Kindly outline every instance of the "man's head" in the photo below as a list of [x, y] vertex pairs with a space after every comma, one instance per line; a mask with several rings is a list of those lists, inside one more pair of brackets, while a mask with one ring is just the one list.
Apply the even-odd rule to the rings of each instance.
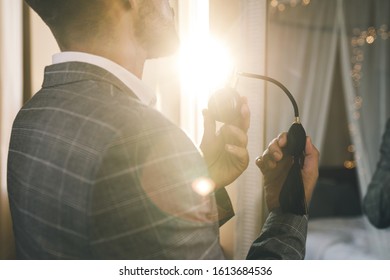
[[108, 46], [111, 44], [117, 44], [116, 39], [121, 38], [129, 38], [129, 41], [133, 41], [141, 48], [145, 51], [147, 58], [153, 58], [168, 55], [175, 51], [178, 45], [178, 39], [175, 27], [173, 15], [168, 0], [25, 0], [28, 5], [34, 10], [50, 28], [59, 45], [62, 50], [73, 50], [74, 45], [86, 45], [98, 42], [103, 42]]
[[147, 50], [148, 48], [149, 58], [159, 57], [170, 54], [178, 48], [179, 41], [175, 26], [175, 22], [173, 10], [169, 4], [169, 0], [135, 0], [133, 2], [135, 6], [134, 9], [136, 10], [135, 33], [136, 37]]

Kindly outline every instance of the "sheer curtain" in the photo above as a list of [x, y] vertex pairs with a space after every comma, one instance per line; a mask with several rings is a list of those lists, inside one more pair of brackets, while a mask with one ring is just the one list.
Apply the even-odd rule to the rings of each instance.
[[[327, 124], [332, 81], [336, 55], [340, 54], [342, 78], [351, 139], [356, 149], [355, 159], [358, 173], [360, 192], [363, 197], [373, 174], [379, 155], [379, 147], [386, 121], [390, 115], [389, 73], [390, 69], [390, 35], [389, 31], [390, 11], [390, 2], [386, 0], [332, 0], [290, 1], [270, 1], [269, 12], [268, 55], [268, 75], [281, 81], [297, 99], [303, 125], [317, 147], [322, 151], [325, 131]], [[269, 85], [267, 99], [267, 122], [266, 137], [269, 142], [279, 131], [288, 129], [293, 116], [291, 104], [279, 89]], [[364, 229], [362, 240], [366, 240], [365, 249], [376, 258], [390, 258], [390, 230], [378, 230], [372, 227], [365, 218], [361, 217], [359, 223]], [[351, 228], [346, 230], [351, 240], [355, 230]], [[332, 230], [332, 223], [324, 230]], [[312, 249], [313, 244], [309, 244], [308, 250]], [[339, 256], [331, 255], [334, 259]]]
[[344, 0], [340, 8], [342, 14], [341, 35], [344, 81], [347, 104], [349, 111], [349, 117], [351, 133], [358, 151], [356, 157], [362, 194], [364, 194], [374, 172], [376, 164], [379, 159], [379, 148], [387, 119], [390, 117], [390, 12], [390, 1], [384, 0]]
[[[367, 187], [372, 177], [379, 158], [379, 149], [386, 122], [390, 115], [390, 5], [390, 1], [384, 0], [343, 0], [339, 5], [341, 40], [342, 65], [343, 75], [351, 138], [356, 148], [356, 160], [361, 193], [363, 197], [367, 191]], [[373, 253], [379, 258], [390, 259], [390, 229], [382, 230], [377, 230], [365, 219], [365, 223]]]
[[1, 1], [0, 5], [0, 98], [0, 138], [1, 149], [0, 168], [1, 169], [0, 178], [0, 259], [9, 259], [14, 257], [12, 230], [9, 208], [7, 193], [6, 174], [8, 147], [11, 128], [13, 120], [22, 103], [23, 93], [23, 71], [22, 65], [23, 53], [22, 48], [23, 44], [22, 35], [22, 0], [16, 0], [14, 1]]
[[[337, 47], [337, 40], [338, 36], [335, 13], [336, 1], [280, 1], [279, 5], [273, 5], [274, 1], [270, 1], [269, 12], [268, 44], [267, 55], [268, 60], [267, 67], [267, 74], [283, 83], [294, 96], [298, 104], [302, 124], [307, 134], [311, 136], [314, 144], [321, 150], [326, 126], [327, 118]], [[287, 131], [294, 119], [293, 108], [290, 102], [283, 92], [276, 86], [268, 84], [267, 89], [267, 121], [266, 138], [268, 143], [282, 131]]]
[[[248, 133], [248, 149], [250, 157], [250, 163], [246, 171], [236, 180], [237, 202], [236, 213], [235, 240], [234, 259], [245, 259], [250, 246], [260, 233], [261, 227], [264, 222], [266, 214], [264, 202], [261, 173], [255, 163], [255, 158], [262, 153], [264, 149], [265, 109], [265, 89], [263, 81], [256, 80], [240, 77], [238, 83], [237, 91], [248, 98], [248, 102], [251, 112], [251, 124]], [[239, 55], [238, 71], [257, 73], [264, 74], [266, 67], [266, 60], [265, 56], [266, 48], [266, 27], [267, 21], [266, 10], [267, 0], [242, 0], [240, 12], [241, 13], [240, 32], [241, 51]]]

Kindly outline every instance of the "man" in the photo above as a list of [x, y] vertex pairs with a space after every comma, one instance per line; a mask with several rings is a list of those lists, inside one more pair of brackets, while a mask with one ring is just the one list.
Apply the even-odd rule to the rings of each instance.
[[364, 198], [363, 205], [364, 212], [367, 216], [372, 225], [378, 228], [386, 228], [390, 227], [390, 120], [388, 118], [380, 149], [380, 159], [378, 163], [374, 174]]
[[[208, 111], [204, 110], [205, 130], [201, 147], [202, 155], [181, 130], [152, 108], [153, 95], [149, 94], [140, 80], [145, 60], [170, 54], [177, 48], [178, 41], [174, 27], [173, 14], [167, 1], [151, 0], [26, 0], [52, 30], [62, 52], [53, 57], [53, 65], [46, 67], [42, 89], [22, 108], [15, 120], [9, 152], [8, 175], [8, 186], [18, 257], [25, 259], [223, 259], [224, 255], [220, 246], [218, 228], [233, 215], [230, 202], [224, 187], [232, 182], [246, 169], [249, 159], [246, 147], [249, 124], [249, 108], [243, 98], [242, 119], [234, 125], [225, 125], [216, 133], [215, 123]], [[286, 173], [282, 150], [286, 143], [286, 134], [282, 135], [271, 144], [262, 158], [261, 167], [266, 176], [269, 206], [272, 211], [262, 234], [251, 249], [250, 258], [304, 258], [307, 217], [281, 213], [274, 199], [278, 195], [279, 181], [272, 178], [273, 174]], [[309, 141], [306, 149], [307, 155], [303, 172], [306, 189], [311, 190], [316, 179], [318, 153]]]

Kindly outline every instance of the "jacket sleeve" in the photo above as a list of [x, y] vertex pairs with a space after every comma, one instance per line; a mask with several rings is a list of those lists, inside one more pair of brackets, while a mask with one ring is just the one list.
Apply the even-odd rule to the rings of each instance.
[[278, 208], [270, 213], [263, 227], [261, 234], [253, 243], [247, 255], [247, 259], [281, 259], [300, 260], [304, 259], [305, 254], [308, 218], [306, 215], [302, 216], [284, 213]]
[[220, 227], [226, 223], [228, 221], [235, 215], [231, 201], [227, 192], [225, 188], [221, 188], [215, 192], [215, 196], [217, 205], [218, 217], [219, 225]]
[[147, 108], [147, 112], [139, 111], [137, 116], [133, 116], [127, 120], [126, 126], [118, 136], [110, 142], [105, 152], [93, 186], [90, 192], [90, 204], [88, 216], [91, 256], [98, 259], [223, 259], [224, 255], [219, 240], [218, 210], [214, 193], [210, 195], [204, 194], [197, 189], [197, 182], [208, 176], [207, 167], [199, 152], [186, 134], [169, 122]]
[[386, 130], [383, 136], [380, 152], [380, 159], [378, 163], [372, 179], [368, 187], [367, 193], [364, 198], [363, 205], [363, 210], [372, 224], [378, 228], [385, 228], [390, 226], [390, 118], [387, 123]]

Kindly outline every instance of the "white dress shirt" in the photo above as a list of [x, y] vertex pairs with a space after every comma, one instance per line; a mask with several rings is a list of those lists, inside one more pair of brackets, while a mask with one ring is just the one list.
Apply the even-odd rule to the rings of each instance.
[[83, 62], [95, 65], [100, 67], [106, 70], [117, 77], [119, 79], [130, 89], [134, 92], [137, 97], [145, 104], [149, 106], [155, 106], [156, 102], [156, 96], [153, 92], [151, 88], [146, 85], [145, 83], [123, 67], [116, 63], [106, 58], [99, 56], [81, 52], [61, 52], [53, 55], [52, 59], [52, 63], [55, 64], [75, 61], [79, 62]]

